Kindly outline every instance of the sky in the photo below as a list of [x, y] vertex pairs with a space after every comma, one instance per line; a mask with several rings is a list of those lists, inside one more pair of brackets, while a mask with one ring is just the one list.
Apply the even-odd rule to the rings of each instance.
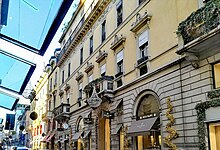
[[[59, 38], [60, 38], [62, 34], [62, 30], [64, 23], [68, 22], [71, 18], [73, 13], [76, 8], [76, 4], [80, 3], [79, 2], [79, 0], [74, 0], [74, 1], [63, 21], [60, 26], [52, 41], [43, 57], [26, 50], [20, 47], [14, 45], [1, 39], [0, 40], [0, 49], [2, 49], [7, 52], [9, 52], [17, 56], [25, 59], [36, 64], [36, 68], [31, 78], [29, 83], [31, 83], [25, 88], [28, 89], [28, 88], [31, 90], [37, 82], [37, 81], [40, 77], [40, 76], [43, 72], [45, 66], [49, 61], [50, 58], [53, 54], [55, 49], [60, 47]], [[1, 108], [0, 109], [0, 118], [3, 118], [5, 121], [6, 113], [14, 113], [14, 112]], [[24, 104], [29, 104], [29, 100], [24, 98], [23, 96], [15, 95], [15, 96], [20, 98], [19, 103]], [[30, 33], [30, 30], [28, 29], [27, 30], [25, 34]], [[11, 16], [9, 16], [9, 19], [11, 19]], [[31, 28], [32, 27], [27, 27], [27, 28]], [[37, 6], [36, 8], [33, 9], [37, 9]]]

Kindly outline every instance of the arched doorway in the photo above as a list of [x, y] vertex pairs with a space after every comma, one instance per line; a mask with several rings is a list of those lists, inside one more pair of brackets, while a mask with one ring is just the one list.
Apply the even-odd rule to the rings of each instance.
[[134, 109], [134, 114], [136, 118], [136, 121], [133, 121], [129, 130], [129, 134], [133, 136], [134, 142], [134, 149], [139, 150], [152, 149], [156, 150], [160, 150], [161, 148], [161, 129], [160, 114], [160, 110], [159, 99], [155, 93], [150, 91], [151, 92], [145, 92], [140, 95], [137, 100]]

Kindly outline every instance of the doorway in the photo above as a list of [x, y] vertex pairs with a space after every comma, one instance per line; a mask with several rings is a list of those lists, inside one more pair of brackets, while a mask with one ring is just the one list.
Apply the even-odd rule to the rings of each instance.
[[213, 150], [219, 150], [220, 148], [220, 122], [216, 123], [210, 123], [209, 126], [209, 133], [210, 149]]
[[98, 149], [103, 150], [110, 150], [110, 123], [109, 121], [111, 120], [107, 119], [101, 117], [99, 118], [98, 127]]

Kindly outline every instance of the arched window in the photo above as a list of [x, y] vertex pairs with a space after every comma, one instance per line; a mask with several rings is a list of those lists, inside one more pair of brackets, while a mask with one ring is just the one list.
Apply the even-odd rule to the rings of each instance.
[[85, 128], [83, 118], [79, 118], [77, 125], [76, 131], [79, 132], [84, 131], [84, 126]]
[[151, 91], [147, 91], [149, 92], [142, 93], [137, 100], [135, 106], [135, 111], [136, 121], [133, 121], [131, 125], [130, 130], [129, 132], [133, 134], [135, 137], [136, 145], [136, 149], [138, 150], [149, 149], [154, 149], [158, 150], [161, 149], [161, 135], [160, 124], [161, 126], [160, 117], [160, 107], [157, 95]]
[[140, 119], [148, 118], [150, 117], [157, 116], [159, 113], [159, 105], [157, 100], [153, 95], [149, 94], [145, 95], [141, 98], [141, 99], [138, 105], [137, 109], [137, 113], [136, 113], [138, 121]]

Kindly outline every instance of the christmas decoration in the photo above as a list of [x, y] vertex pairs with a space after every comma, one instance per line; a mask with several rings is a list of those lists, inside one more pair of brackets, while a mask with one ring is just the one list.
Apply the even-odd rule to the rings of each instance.
[[175, 120], [172, 114], [169, 114], [173, 111], [173, 107], [170, 100], [170, 96], [168, 99], [167, 97], [167, 105], [168, 109], [166, 113], [166, 117], [170, 120], [166, 125], [166, 131], [170, 134], [167, 137], [166, 136], [164, 141], [166, 145], [171, 149], [169, 150], [177, 150], [177, 149], [176, 145], [172, 143], [172, 140], [177, 138], [179, 136], [176, 130], [171, 127], [174, 124]]

